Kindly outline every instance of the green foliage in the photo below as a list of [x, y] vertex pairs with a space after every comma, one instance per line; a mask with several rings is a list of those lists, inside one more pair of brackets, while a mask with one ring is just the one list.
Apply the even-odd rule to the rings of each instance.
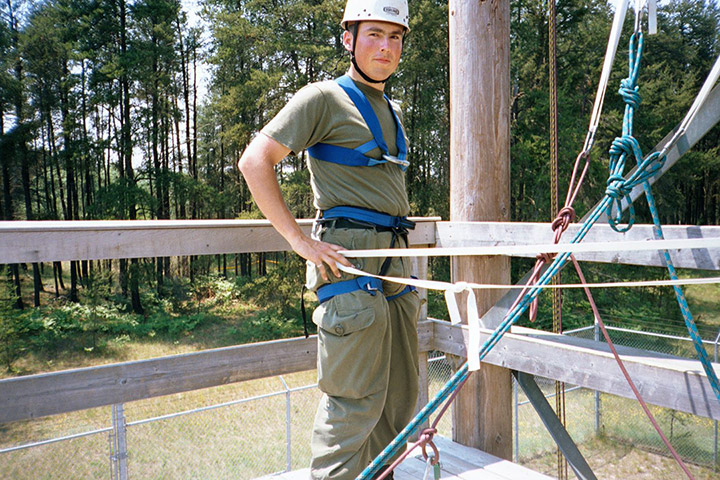
[[0, 363], [5, 366], [8, 372], [13, 371], [13, 363], [22, 355], [25, 350], [25, 344], [24, 339], [27, 335], [29, 331], [27, 312], [18, 311], [14, 307], [16, 298], [9, 286], [3, 282], [0, 285]]
[[246, 277], [238, 277], [236, 281], [237, 294], [239, 298], [250, 300], [256, 305], [278, 310], [285, 316], [297, 316], [298, 318], [301, 287], [305, 272], [305, 263], [299, 256], [291, 255], [282, 262], [278, 262], [276, 266], [268, 271], [268, 274], [250, 279]]

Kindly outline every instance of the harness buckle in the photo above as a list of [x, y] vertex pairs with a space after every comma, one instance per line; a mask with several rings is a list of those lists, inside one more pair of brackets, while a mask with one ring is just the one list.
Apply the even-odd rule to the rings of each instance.
[[408, 168], [410, 164], [411, 163], [407, 160], [401, 159], [397, 157], [387, 154], [383, 154], [382, 157], [385, 160], [389, 162], [394, 163], [403, 167]]

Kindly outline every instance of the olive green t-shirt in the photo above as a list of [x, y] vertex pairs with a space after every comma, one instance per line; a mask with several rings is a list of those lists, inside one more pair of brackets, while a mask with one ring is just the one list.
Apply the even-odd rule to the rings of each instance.
[[[353, 149], [373, 139], [371, 132], [351, 99], [335, 81], [326, 81], [307, 85], [297, 92], [282, 110], [263, 128], [262, 132], [293, 151], [298, 153], [320, 142]], [[396, 216], [406, 216], [409, 212], [404, 173], [398, 165], [390, 162], [370, 167], [354, 167], [318, 160], [308, 155], [308, 164], [316, 209], [325, 210], [338, 206], [352, 206], [366, 208]], [[396, 135], [397, 129], [394, 119], [382, 92], [359, 82], [355, 82], [368, 99], [380, 123], [385, 142], [391, 155], [397, 155]], [[377, 159], [383, 158], [381, 150], [377, 148], [364, 155]], [[402, 118], [398, 107], [393, 104], [398, 118]]]

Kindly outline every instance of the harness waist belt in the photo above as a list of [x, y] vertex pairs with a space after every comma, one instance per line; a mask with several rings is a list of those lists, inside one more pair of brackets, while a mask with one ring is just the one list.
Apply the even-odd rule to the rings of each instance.
[[346, 206], [340, 206], [326, 210], [322, 212], [322, 219], [330, 220], [344, 218], [368, 223], [377, 226], [398, 229], [407, 229], [411, 230], [415, 228], [415, 222], [409, 220], [404, 216], [395, 216], [363, 208]]
[[382, 292], [382, 280], [371, 277], [358, 277], [350, 280], [328, 284], [317, 289], [318, 300], [321, 304], [338, 295], [349, 293], [359, 290], [363, 290], [375, 296], [377, 292]]
[[[398, 293], [394, 295], [385, 297], [387, 301], [391, 301], [413, 291], [415, 291], [418, 289], [414, 286], [410, 285], [406, 285], [404, 289]], [[417, 277], [412, 277], [415, 278]]]

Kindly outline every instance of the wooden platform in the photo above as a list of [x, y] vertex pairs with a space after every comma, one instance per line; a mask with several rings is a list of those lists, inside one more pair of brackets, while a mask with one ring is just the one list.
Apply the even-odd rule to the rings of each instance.
[[[440, 452], [441, 478], [448, 480], [550, 480], [554, 478], [536, 472], [506, 460], [501, 459], [484, 452], [455, 443], [443, 437], [435, 437], [435, 443]], [[423, 480], [426, 465], [421, 453], [417, 449], [395, 471], [394, 480]], [[309, 480], [309, 469], [305, 469], [266, 477], [261, 480]], [[433, 480], [432, 470], [429, 476], [429, 480]]]

